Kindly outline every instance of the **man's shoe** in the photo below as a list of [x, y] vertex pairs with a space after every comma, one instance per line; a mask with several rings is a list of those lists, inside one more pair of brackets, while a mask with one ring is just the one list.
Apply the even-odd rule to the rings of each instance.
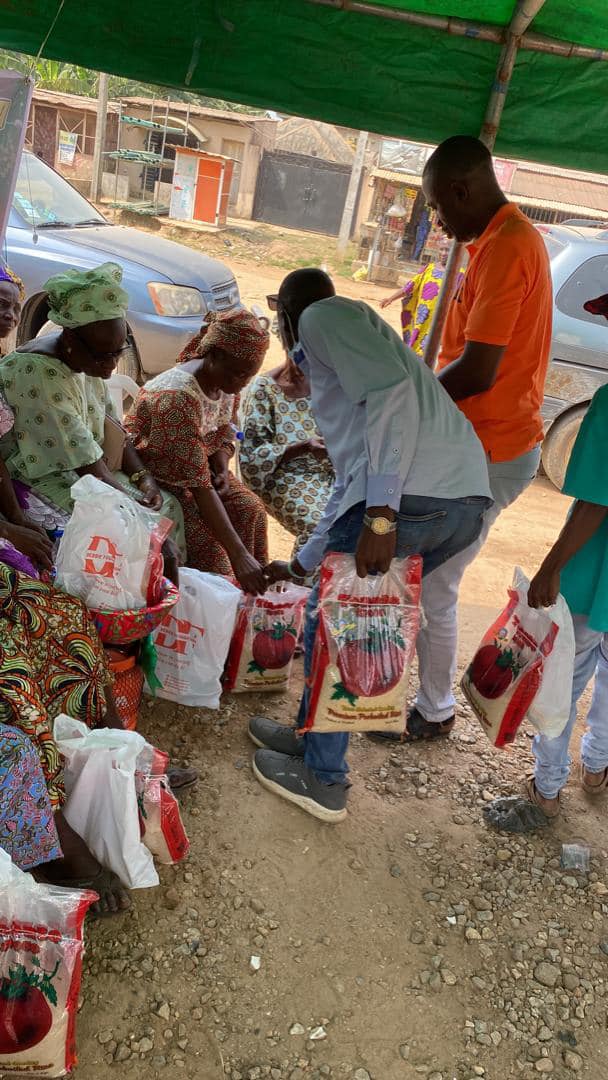
[[297, 728], [281, 724], [271, 719], [257, 715], [250, 720], [248, 728], [248, 734], [252, 742], [259, 748], [273, 750], [281, 754], [297, 757], [303, 757], [305, 749], [304, 744], [304, 739], [296, 734]]
[[321, 783], [300, 757], [289, 756], [270, 750], [262, 749], [255, 753], [253, 761], [253, 770], [256, 777], [264, 787], [324, 822], [329, 823], [336, 823], [343, 820], [347, 814], [346, 806], [348, 785], [336, 783], [329, 785]]
[[442, 722], [428, 722], [414, 706], [409, 712], [405, 731], [400, 733], [389, 731], [367, 732], [368, 738], [374, 741], [393, 744], [410, 743], [447, 737], [454, 728], [455, 715]]

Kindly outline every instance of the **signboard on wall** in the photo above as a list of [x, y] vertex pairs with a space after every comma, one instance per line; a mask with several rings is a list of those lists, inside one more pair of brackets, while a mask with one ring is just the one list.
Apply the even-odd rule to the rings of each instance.
[[410, 173], [416, 176], [421, 176], [427, 159], [431, 152], [429, 147], [401, 140], [384, 139], [381, 146], [379, 166], [383, 168]]
[[21, 73], [5, 70], [0, 72], [0, 244], [4, 239], [8, 217], [12, 204], [18, 170], [24, 143], [33, 87], [32, 80]]
[[58, 146], [57, 159], [59, 164], [73, 165], [78, 141], [78, 133], [74, 132], [67, 132], [60, 129], [58, 139]]
[[510, 192], [513, 179], [517, 166], [515, 162], [494, 158], [493, 160], [494, 168], [499, 185], [506, 192]]

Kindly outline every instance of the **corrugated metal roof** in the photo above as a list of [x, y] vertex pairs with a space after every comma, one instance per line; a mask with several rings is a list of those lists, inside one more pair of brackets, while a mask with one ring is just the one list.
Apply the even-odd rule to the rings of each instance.
[[608, 179], [598, 177], [598, 183], [549, 173], [526, 172], [518, 169], [513, 179], [510, 195], [519, 197], [527, 196], [548, 200], [552, 203], [558, 202], [572, 204], [586, 205], [596, 211], [608, 213]]
[[[67, 107], [82, 111], [92, 112], [97, 113], [97, 98], [51, 91], [35, 88], [33, 92], [33, 100], [43, 105], [56, 105], [62, 107]], [[118, 113], [119, 109], [118, 104], [112, 102], [108, 102], [108, 113]]]
[[[249, 126], [261, 122], [272, 126], [277, 125], [280, 121], [271, 119], [262, 114], [255, 115], [233, 111], [214, 109], [184, 102], [170, 100], [169, 105], [169, 114], [185, 114], [189, 111], [190, 115], [203, 116], [213, 119], [239, 122]], [[131, 107], [144, 107], [149, 111], [154, 104], [154, 112], [156, 119], [160, 115], [161, 120], [166, 111], [167, 99], [156, 99], [134, 96], [122, 98], [123, 103], [127, 103]]]
[[595, 208], [569, 202], [563, 202], [550, 199], [543, 199], [525, 195], [521, 195], [510, 193], [510, 200], [522, 206], [529, 206], [541, 208], [552, 209], [577, 215], [590, 216], [596, 219], [601, 216], [605, 217], [608, 222], [608, 211], [599, 211]]
[[380, 168], [374, 168], [371, 173], [372, 177], [406, 185], [407, 186], [415, 186], [420, 187], [423, 179], [417, 175]]

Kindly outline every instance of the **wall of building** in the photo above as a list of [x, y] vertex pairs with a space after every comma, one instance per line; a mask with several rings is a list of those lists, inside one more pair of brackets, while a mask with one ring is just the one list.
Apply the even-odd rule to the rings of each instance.
[[[243, 121], [217, 118], [192, 112], [190, 116], [190, 132], [199, 134], [201, 141], [200, 148], [209, 153], [234, 157], [240, 161], [240, 173], [237, 190], [235, 184], [235, 198], [231, 202], [229, 213], [235, 217], [251, 218], [259, 165], [264, 148], [270, 149], [274, 144], [275, 121], [256, 120], [255, 124]], [[143, 150], [147, 148], [147, 130], [127, 125], [123, 127], [121, 144], [124, 148]], [[129, 185], [132, 197], [140, 192], [142, 166], [139, 162], [127, 165], [121, 163], [121, 170], [129, 179]], [[128, 105], [128, 114], [143, 119], [148, 119], [151, 113], [142, 106]], [[169, 118], [169, 123], [178, 126], [185, 123], [185, 114], [174, 109]], [[183, 141], [176, 135], [167, 137], [170, 142], [172, 137], [178, 145]], [[165, 193], [166, 188], [163, 182], [161, 189]]]

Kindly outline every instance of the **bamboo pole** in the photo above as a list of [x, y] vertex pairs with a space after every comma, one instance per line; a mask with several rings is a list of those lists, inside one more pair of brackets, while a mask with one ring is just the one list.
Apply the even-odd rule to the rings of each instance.
[[[394, 21], [407, 23], [441, 31], [453, 36], [470, 37], [499, 44], [504, 41], [504, 29], [498, 26], [460, 19], [454, 17], [440, 16], [383, 7], [367, 0], [307, 0], [308, 3], [331, 8], [335, 10], [369, 15]], [[556, 55], [608, 62], [608, 50], [585, 46], [537, 34], [520, 32], [519, 48]]]
[[[480, 134], [480, 138], [491, 152], [494, 147], [507, 94], [512, 77], [521, 35], [525, 31], [544, 4], [546, 0], [518, 0], [500, 55]], [[434, 368], [449, 307], [456, 286], [457, 278], [464, 256], [464, 244], [453, 242], [447, 264], [440, 293], [433, 317], [424, 355], [424, 361], [430, 368]]]

